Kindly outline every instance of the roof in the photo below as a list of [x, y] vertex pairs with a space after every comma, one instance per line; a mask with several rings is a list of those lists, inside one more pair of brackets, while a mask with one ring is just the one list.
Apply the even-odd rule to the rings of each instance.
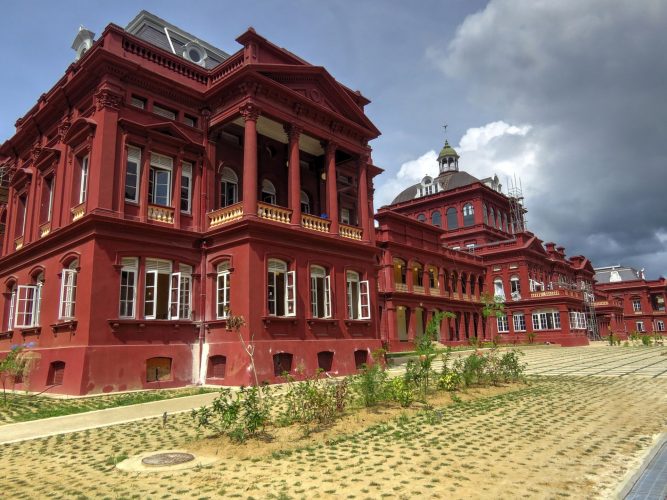
[[643, 279], [643, 271], [635, 269], [631, 267], [618, 265], [614, 266], [595, 268], [595, 278], [599, 284], [629, 281], [634, 281]]
[[438, 161], [443, 158], [446, 157], [454, 157], [459, 158], [459, 156], [457, 152], [450, 146], [447, 140], [446, 139], [445, 144], [440, 153], [438, 157]]
[[214, 46], [200, 39], [176, 26], [143, 9], [125, 28], [127, 32], [136, 36], [151, 44], [182, 57], [183, 57], [184, 47], [189, 44], [195, 44], [206, 50], [206, 57], [203, 66], [208, 69], [214, 68], [229, 57], [229, 54]]
[[[462, 187], [480, 182], [478, 179], [464, 171], [448, 171], [442, 173], [434, 179], [434, 182], [438, 182], [441, 186], [438, 193]], [[419, 186], [422, 184], [418, 183], [407, 188], [395, 197], [391, 204], [392, 205], [414, 199], [417, 195]]]

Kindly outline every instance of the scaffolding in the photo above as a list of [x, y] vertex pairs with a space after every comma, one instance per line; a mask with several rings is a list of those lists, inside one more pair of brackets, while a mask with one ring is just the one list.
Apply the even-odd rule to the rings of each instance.
[[521, 180], [517, 179], [515, 174], [514, 179], [508, 178], [508, 191], [507, 195], [509, 200], [510, 205], [511, 229], [513, 234], [521, 233], [527, 230], [525, 214], [528, 212], [524, 205], [524, 198], [522, 192]]
[[587, 328], [589, 340], [602, 340], [599, 331], [595, 308], [595, 294], [592, 285], [589, 283], [582, 281], [581, 284], [581, 290], [583, 294], [585, 306], [586, 308]]

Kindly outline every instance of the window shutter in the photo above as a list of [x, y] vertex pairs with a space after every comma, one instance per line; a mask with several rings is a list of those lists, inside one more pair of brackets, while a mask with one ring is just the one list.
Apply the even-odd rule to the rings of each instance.
[[138, 266], [136, 257], [126, 257], [121, 259], [121, 264], [123, 268], [132, 269], [136, 269]]
[[268, 271], [271, 272], [286, 272], [287, 268], [285, 262], [278, 260], [274, 259], [270, 259], [268, 263]]
[[192, 274], [193, 268], [192, 266], [186, 264], [180, 263], [179, 266], [179, 272], [183, 274]]
[[370, 310], [369, 287], [369, 282], [366, 280], [359, 282], [360, 290], [359, 298], [360, 302], [360, 319], [370, 319]]
[[296, 316], [296, 280], [295, 271], [290, 271], [286, 273], [285, 290], [285, 306], [286, 316]]
[[151, 165], [169, 169], [173, 168], [173, 159], [170, 157], [156, 153], [151, 153]]
[[38, 299], [38, 295], [37, 286], [29, 285], [19, 285], [18, 288], [16, 313], [15, 318], [15, 326], [18, 328], [28, 328], [35, 325], [35, 315], [36, 303]]
[[146, 259], [146, 272], [156, 272], [162, 274], [171, 274], [172, 270], [172, 262], [170, 261], [158, 259], [150, 259]]
[[331, 303], [331, 296], [330, 275], [326, 275], [324, 279], [324, 318], [332, 318]]
[[180, 309], [179, 292], [181, 285], [181, 272], [177, 273], [173, 273], [171, 276], [170, 304], [169, 314], [171, 319], [179, 319], [180, 315]]

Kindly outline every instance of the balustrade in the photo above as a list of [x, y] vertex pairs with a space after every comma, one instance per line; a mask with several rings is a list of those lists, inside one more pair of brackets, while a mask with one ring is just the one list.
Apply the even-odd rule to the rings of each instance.
[[213, 228], [235, 220], [240, 219], [243, 215], [243, 208], [242, 203], [238, 203], [213, 211], [208, 214], [209, 224], [209, 228]]
[[290, 209], [260, 202], [257, 206], [258, 208], [258, 217], [286, 224], [289, 224], [291, 220], [291, 215], [292, 211]]
[[413, 285], [413, 292], [416, 293], [421, 294], [425, 294], [425, 288], [422, 286], [415, 285], [414, 287]]
[[76, 221], [84, 216], [85, 212], [85, 203], [81, 203], [71, 209], [72, 217], [72, 222]]
[[165, 207], [153, 205], [148, 205], [148, 219], [169, 224], [173, 224], [174, 220], [174, 209], [169, 207]]
[[307, 214], [301, 214], [301, 225], [306, 229], [319, 232], [328, 233], [330, 227], [331, 221], [326, 219]]
[[363, 234], [362, 229], [344, 224], [340, 224], [339, 229], [339, 233], [342, 237], [357, 240], [362, 240]]
[[41, 239], [49, 234], [50, 234], [51, 228], [51, 221], [44, 223], [39, 227], [39, 233]]
[[396, 283], [394, 286], [395, 290], [398, 291], [403, 292], [407, 292], [408, 290], [407, 285], [403, 283]]
[[15, 240], [15, 250], [19, 250], [23, 247], [24, 243], [24, 237], [22, 236], [16, 239]]

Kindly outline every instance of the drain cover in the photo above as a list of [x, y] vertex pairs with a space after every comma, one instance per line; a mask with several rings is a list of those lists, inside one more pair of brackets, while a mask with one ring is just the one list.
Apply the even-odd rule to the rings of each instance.
[[195, 459], [194, 455], [189, 453], [177, 452], [171, 452], [167, 453], [160, 453], [143, 458], [141, 462], [145, 465], [158, 467], [176, 465], [189, 462]]

